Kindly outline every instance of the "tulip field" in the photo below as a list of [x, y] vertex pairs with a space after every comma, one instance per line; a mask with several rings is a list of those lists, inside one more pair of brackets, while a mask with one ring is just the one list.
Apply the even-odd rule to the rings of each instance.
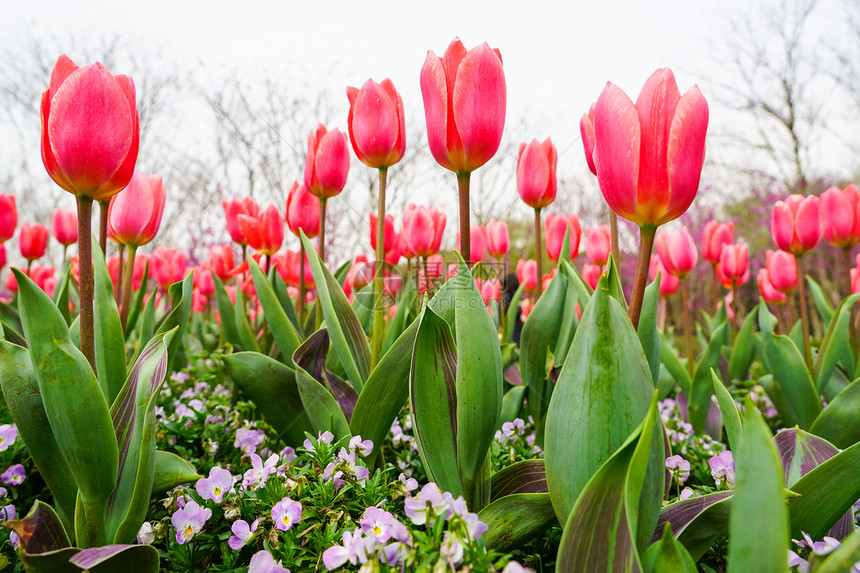
[[[534, 221], [472, 224], [471, 174], [495, 159], [504, 133], [507, 89], [501, 52], [485, 44], [468, 49], [456, 38], [440, 57], [430, 50], [419, 74], [429, 149], [458, 197], [459, 215], [452, 221], [437, 204], [413, 204], [391, 214], [386, 189], [406, 151], [404, 101], [390, 79], [345, 89], [350, 106], [345, 129], [309, 126], [304, 170], [277, 204], [261, 205], [249, 196], [222, 200], [221, 240], [201, 261], [183, 244], [154, 248], [166, 204], [182, 193], [159, 175], [136, 170], [141, 140], [134, 80], [95, 63], [81, 66], [60, 55], [41, 95], [41, 157], [50, 180], [74, 197], [76, 211], [57, 209], [51, 222], [18, 221], [19, 196], [0, 194], [0, 520], [0, 570], [46, 572], [525, 572], [860, 572], [860, 284], [860, 192], [853, 183], [810, 194], [786, 193], [768, 212], [772, 249], [756, 254], [730, 219], [710, 219], [700, 232], [676, 221], [697, 206], [709, 119], [709, 103], [696, 85], [682, 93], [668, 67], [653, 72], [635, 100], [610, 81], [581, 119], [581, 146], [607, 205], [604, 223], [583, 228], [577, 215], [556, 212], [558, 150], [549, 137], [520, 144], [515, 178], [520, 200], [534, 210]], [[379, 199], [358, 257], [326, 250], [328, 204], [339, 202], [350, 171], [370, 169]], [[808, 262], [827, 242], [841, 254], [822, 285]], [[639, 227], [635, 250], [621, 248], [619, 225]], [[534, 259], [514, 257], [512, 245], [523, 228]], [[62, 263], [47, 263], [46, 246], [52, 239], [63, 245]]]

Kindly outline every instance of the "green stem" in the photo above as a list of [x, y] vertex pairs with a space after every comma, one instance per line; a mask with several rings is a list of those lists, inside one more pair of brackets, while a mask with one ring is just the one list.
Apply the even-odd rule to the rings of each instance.
[[80, 312], [80, 332], [81, 340], [80, 349], [95, 371], [94, 342], [93, 286], [91, 219], [93, 199], [89, 197], [83, 196], [77, 196], [78, 235]]
[[90, 502], [84, 501], [83, 506], [86, 519], [86, 525], [89, 547], [101, 547], [107, 545], [107, 536], [105, 528], [106, 510], [106, 504], [103, 502]]
[[720, 294], [719, 289], [720, 287], [716, 269], [716, 263], [712, 263], [711, 287], [712, 297], [712, 302], [713, 312], [715, 313], [718, 311], [720, 299]]
[[[121, 310], [121, 323], [124, 331], [126, 327], [131, 299], [133, 278], [133, 271], [137, 247], [130, 245], [126, 272], [122, 285]], [[123, 266], [120, 263], [120, 268]]]
[[537, 271], [537, 298], [539, 298], [542, 293], [542, 276], [543, 278], [542, 268], [543, 256], [541, 230], [540, 207], [534, 209], [535, 213], [535, 219], [534, 223], [535, 231], [536, 251], [535, 256]]
[[379, 167], [379, 184], [378, 195], [376, 235], [375, 264], [373, 287], [373, 322], [371, 336], [371, 369], [375, 368], [380, 358], [383, 340], [382, 336], [384, 315], [383, 282], [384, 259], [385, 255], [384, 248], [385, 198], [387, 179], [387, 167]]
[[[318, 255], [323, 265], [325, 265], [325, 227], [327, 198], [320, 198], [320, 225]], [[316, 308], [315, 325], [317, 329], [321, 326], [322, 320], [322, 310], [319, 295], [317, 295], [316, 302]], [[318, 294], [320, 288], [325, 288], [325, 285], [316, 285]]]
[[800, 308], [804, 351], [805, 361], [810, 374], [813, 375], [813, 367], [812, 354], [810, 340], [810, 326], [806, 298], [805, 278], [802, 267], [802, 260], [801, 256], [795, 255], [798, 277], [798, 300]]
[[304, 243], [300, 241], [300, 248], [299, 253], [300, 261], [299, 288], [297, 304], [297, 310], [300, 328], [304, 329], [304, 312], [306, 295], [305, 292], [305, 254]]
[[[125, 251], [125, 245], [121, 242], [119, 245], [119, 256], [118, 274], [115, 295], [115, 300], [118, 305], [121, 305], [123, 299], [122, 294], [122, 290], [124, 275], [124, 265], [123, 263]], [[129, 272], [133, 273], [133, 266]]]
[[469, 201], [470, 177], [470, 172], [462, 172], [457, 174], [459, 198], [460, 234], [460, 249], [462, 257], [466, 261], [467, 266], [471, 267], [470, 234], [470, 205]]
[[689, 307], [686, 281], [686, 277], [680, 277], [680, 287], [682, 298], [682, 307], [684, 323], [685, 346], [685, 350], [687, 361], [687, 369], [691, 376], [694, 374], [694, 364], [692, 338], [692, 322]]
[[634, 281], [634, 288], [628, 313], [635, 330], [638, 329], [639, 318], [641, 313], [643, 298], [649, 270], [651, 254], [657, 229], [657, 227], [648, 225], [640, 227], [640, 243], [636, 274]]

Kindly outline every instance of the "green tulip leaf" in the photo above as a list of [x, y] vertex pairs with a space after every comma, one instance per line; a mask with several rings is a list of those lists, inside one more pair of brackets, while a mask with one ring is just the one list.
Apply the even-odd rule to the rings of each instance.
[[838, 394], [813, 422], [810, 432], [832, 442], [836, 447], [847, 448], [860, 441], [860, 401], [860, 377]]
[[820, 393], [827, 386], [840, 360], [845, 356], [847, 363], [853, 363], [849, 339], [849, 324], [851, 320], [853, 306], [860, 296], [860, 292], [850, 296], [843, 300], [835, 312], [835, 319], [830, 321], [827, 331], [821, 343], [814, 368], [816, 387]]
[[156, 450], [154, 458], [155, 460], [155, 468], [152, 486], [152, 490], [153, 494], [162, 494], [180, 485], [195, 482], [204, 476], [199, 475], [194, 467], [186, 460], [171, 452]]
[[101, 249], [93, 248], [94, 283], [94, 321], [95, 363], [98, 380], [108, 404], [112, 403], [121, 389], [126, 377], [125, 337], [115, 301], [112, 282]]
[[509, 552], [540, 536], [558, 522], [548, 493], [520, 493], [505, 496], [493, 501], [478, 513], [479, 519], [487, 525], [489, 529], [482, 535], [482, 541], [487, 548], [503, 552]]
[[300, 336], [289, 319], [274, 290], [262, 270], [253, 259], [249, 259], [249, 265], [257, 296], [263, 309], [268, 324], [281, 352], [281, 356], [288, 364], [293, 354], [301, 343]]
[[654, 543], [647, 549], [642, 558], [643, 572], [648, 573], [697, 573], [696, 565], [692, 558], [683, 545], [676, 540], [672, 533], [671, 525], [666, 523], [660, 540]]
[[235, 308], [229, 297], [223, 284], [219, 278], [213, 273], [213, 279], [215, 286], [215, 296], [217, 308], [219, 313], [222, 332], [225, 340], [233, 346], [241, 346], [241, 342], [235, 320]]
[[711, 370], [713, 387], [722, 416], [723, 423], [726, 430], [726, 434], [730, 450], [735, 451], [739, 444], [742, 426], [740, 415], [736, 404], [733, 398], [714, 370]]
[[729, 380], [745, 380], [756, 353], [756, 339], [753, 331], [757, 321], [757, 306], [746, 316], [731, 349], [729, 364]]

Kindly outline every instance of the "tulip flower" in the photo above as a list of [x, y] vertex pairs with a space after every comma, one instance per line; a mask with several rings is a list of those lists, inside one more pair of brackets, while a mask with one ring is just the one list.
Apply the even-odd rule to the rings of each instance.
[[275, 205], [270, 205], [256, 217], [240, 214], [237, 218], [240, 230], [250, 246], [259, 253], [270, 256], [279, 250], [284, 240], [284, 220]]
[[330, 198], [338, 195], [344, 188], [349, 170], [349, 154], [347, 145], [346, 136], [337, 129], [330, 131], [320, 123], [316, 130], [311, 131], [308, 140], [308, 145], [304, 173], [304, 183], [308, 190], [320, 199], [320, 231], [318, 237], [320, 259], [325, 260], [325, 220], [326, 202]]
[[398, 265], [404, 251], [404, 240], [401, 233], [395, 233], [394, 245], [390, 250], [385, 252], [383, 261], [392, 267]]
[[8, 195], [0, 194], [0, 244], [13, 237], [17, 224], [17, 217], [16, 200], [14, 195]]
[[595, 138], [594, 157], [598, 181], [604, 197], [612, 210], [640, 226], [640, 254], [629, 314], [635, 328], [638, 323], [656, 227], [673, 220], [685, 212], [695, 198], [704, 161], [706, 135], [708, 120], [708, 104], [696, 85], [681, 96], [671, 70], [665, 68], [657, 71], [648, 78], [635, 104], [615, 84], [607, 83], [596, 104], [594, 119]]
[[429, 50], [420, 75], [421, 88], [424, 104], [429, 146], [434, 159], [443, 167], [457, 174], [460, 210], [460, 242], [463, 253], [470, 253], [469, 181], [471, 172], [481, 167], [495, 155], [499, 148], [504, 127], [506, 107], [506, 86], [501, 54], [484, 43], [468, 51], [459, 39], [455, 37], [441, 58]]
[[518, 190], [521, 198], [524, 202], [535, 210], [535, 230], [537, 273], [542, 276], [542, 258], [540, 210], [555, 200], [557, 186], [556, 175], [557, 151], [551, 140], [548, 138], [542, 143], [535, 139], [528, 144], [520, 144], [516, 174]]
[[399, 162], [405, 151], [405, 117], [402, 99], [389, 78], [378, 84], [370, 78], [361, 88], [347, 87], [347, 94], [350, 104], [348, 119], [348, 129], [351, 143], [359, 160], [372, 168], [387, 168]]
[[670, 297], [676, 293], [680, 285], [680, 278], [668, 272], [665, 267], [659, 254], [654, 253], [652, 256], [649, 268], [649, 274], [652, 280], [656, 280], [659, 273], [660, 277], [659, 296], [666, 298]]
[[136, 170], [130, 183], [122, 192], [115, 195], [111, 200], [109, 214], [109, 228], [115, 240], [132, 248], [136, 248], [152, 241], [159, 230], [166, 199], [165, 189], [160, 175], [147, 176]]
[[300, 229], [310, 239], [315, 238], [319, 232], [320, 223], [319, 198], [308, 191], [304, 184], [294, 181], [288, 194], [285, 213], [287, 225], [290, 230], [295, 236], [300, 237]]
[[30, 224], [24, 223], [20, 226], [19, 237], [19, 247], [22, 257], [28, 260], [28, 269], [34, 260], [41, 258], [45, 253], [49, 236], [49, 232], [47, 227], [39, 223]]
[[527, 260], [521, 259], [517, 261], [516, 272], [520, 284], [523, 285], [525, 290], [531, 292], [536, 292], [538, 288], [537, 267], [535, 260]]
[[734, 222], [722, 223], [711, 220], [705, 226], [702, 235], [702, 257], [712, 265], [712, 282], [711, 286], [712, 296], [712, 303], [715, 310], [719, 307], [720, 301], [720, 295], [716, 270], [716, 266], [719, 262], [720, 256], [724, 245], [733, 243], [734, 237]]
[[401, 233], [404, 243], [404, 250], [410, 252], [414, 255], [426, 258], [438, 252], [440, 248], [447, 217], [435, 207], [427, 207], [410, 204], [406, 209], [403, 216]]
[[743, 243], [724, 245], [721, 255], [719, 265], [722, 275], [730, 282], [732, 290], [745, 283], [749, 277], [749, 250], [747, 245]]
[[[483, 260], [486, 249], [484, 234], [484, 229], [482, 226], [470, 227], [469, 263], [474, 264], [480, 262]], [[461, 246], [458, 239], [458, 249], [461, 250]]]
[[187, 256], [185, 252], [177, 248], [162, 247], [157, 249], [149, 256], [150, 270], [152, 276], [161, 288], [166, 292], [171, 285], [184, 279], [187, 269]]
[[55, 239], [65, 247], [69, 246], [77, 241], [77, 218], [74, 212], [57, 208], [54, 212], [52, 218], [51, 232]]
[[5, 267], [8, 261], [7, 258], [7, 254], [5, 246], [3, 243], [0, 243], [0, 272]]
[[695, 266], [698, 259], [698, 254], [695, 243], [686, 226], [670, 231], [662, 231], [655, 240], [655, 249], [660, 256], [663, 265], [669, 273], [682, 278], [686, 276]]
[[248, 242], [238, 225], [238, 215], [243, 214], [256, 218], [259, 214], [259, 209], [257, 203], [250, 197], [246, 197], [242, 199], [222, 200], [222, 206], [224, 210], [226, 219], [226, 227], [233, 241], [243, 247], [243, 255]]
[[196, 292], [197, 291], [206, 298], [212, 295], [215, 291], [212, 269], [208, 261], [204, 261], [202, 264], [194, 268], [193, 279], [193, 286]]
[[226, 244], [211, 246], [209, 259], [210, 267], [214, 273], [222, 282], [226, 282], [233, 276], [231, 272], [235, 266], [233, 250], [231, 245]]
[[850, 275], [852, 287], [852, 294], [856, 294], [856, 293], [860, 292], [860, 265], [856, 268], [851, 268]]
[[546, 252], [552, 262], [557, 263], [559, 259], [564, 240], [565, 234], [569, 232], [570, 260], [575, 260], [578, 255], [581, 235], [581, 227], [578, 217], [574, 214], [567, 215], [559, 214], [555, 215], [551, 214], [546, 217], [544, 232], [546, 239]]
[[347, 275], [346, 281], [354, 293], [358, 292], [369, 284], [373, 278], [373, 268], [369, 264], [366, 255], [357, 255], [353, 261]]
[[603, 271], [603, 267], [593, 264], [587, 263], [583, 265], [582, 276], [584, 280], [593, 290], [596, 289], [599, 282], [600, 276]]
[[788, 294], [794, 291], [798, 286], [798, 271], [795, 257], [789, 253], [781, 250], [767, 250], [766, 255], [766, 268], [768, 272], [770, 282], [775, 289], [783, 293]]
[[508, 253], [510, 241], [507, 224], [505, 221], [499, 221], [492, 219], [485, 227], [486, 249], [489, 254], [498, 260], [505, 256]]
[[860, 192], [855, 184], [850, 184], [843, 189], [831, 187], [820, 196], [820, 220], [825, 239], [831, 244], [843, 249], [843, 266], [847, 293], [852, 293], [852, 284], [850, 276], [851, 264], [850, 250], [852, 246], [860, 242]]
[[[394, 226], [394, 219], [392, 214], [385, 215], [384, 224], [383, 253], [387, 253], [396, 247], [398, 236]], [[370, 225], [370, 238], [371, 248], [375, 251], [377, 247], [377, 243], [376, 230], [378, 221], [376, 215], [372, 211], [369, 215]]]
[[[40, 108], [42, 129], [41, 152], [43, 163], [49, 175], [60, 187], [76, 196], [78, 221], [79, 256], [81, 260], [80, 307], [81, 349], [91, 365], [95, 365], [93, 337], [93, 287], [90, 226], [93, 199], [104, 202], [125, 187], [132, 177], [139, 146], [139, 125], [134, 83], [128, 76], [110, 74], [99, 62], [80, 68], [63, 54], [53, 68], [48, 88], [42, 95]], [[103, 249], [105, 245], [107, 216], [106, 205], [102, 202], [102, 222], [100, 236]]]
[[[766, 302], [778, 306], [784, 304], [787, 300], [787, 295], [774, 288], [770, 280], [766, 267], [758, 270], [757, 280], [760, 294]], [[780, 332], [783, 332], [781, 312], [777, 311], [777, 316]]]
[[611, 244], [611, 238], [610, 229], [604, 224], [599, 226], [586, 228], [585, 232], [586, 236], [586, 255], [591, 263], [599, 267], [606, 265], [609, 256]]

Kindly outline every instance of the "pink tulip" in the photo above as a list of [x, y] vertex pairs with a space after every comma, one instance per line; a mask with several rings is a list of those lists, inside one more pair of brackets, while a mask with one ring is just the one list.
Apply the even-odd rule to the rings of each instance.
[[17, 224], [17, 217], [16, 200], [14, 195], [8, 195], [0, 194], [0, 244], [13, 237]]
[[286, 202], [286, 221], [290, 231], [299, 238], [301, 229], [309, 239], [315, 238], [319, 233], [320, 217], [320, 203], [319, 198], [309, 192], [302, 182], [294, 181], [288, 194]]
[[354, 150], [360, 161], [371, 167], [380, 168], [388, 167], [400, 161], [405, 151], [405, 117], [402, 99], [389, 78], [378, 84], [371, 79], [366, 81], [362, 88], [347, 87], [347, 94], [350, 104], [348, 119], [349, 136]]
[[429, 145], [432, 155], [440, 165], [456, 173], [467, 173], [476, 170], [492, 158], [499, 148], [505, 121], [506, 101], [506, 85], [500, 52], [484, 43], [468, 51], [459, 39], [455, 37], [441, 59], [429, 50], [420, 75], [421, 89], [424, 103]]
[[[392, 214], [385, 215], [384, 226], [383, 251], [386, 253], [397, 247], [398, 235], [394, 227], [394, 219]], [[372, 212], [369, 214], [370, 222], [370, 242], [372, 250], [376, 251], [376, 230], [378, 222], [377, 215]]]
[[537, 268], [536, 261], [532, 259], [526, 260], [520, 259], [517, 261], [516, 272], [520, 284], [523, 285], [525, 290], [531, 292], [536, 292], [538, 286], [537, 283]]
[[193, 280], [193, 284], [195, 291], [198, 291], [204, 298], [213, 294], [215, 289], [212, 270], [208, 261], [204, 261], [203, 263], [194, 269]]
[[320, 123], [315, 131], [311, 131], [308, 140], [308, 146], [304, 174], [304, 182], [307, 189], [314, 195], [321, 199], [327, 199], [338, 195], [344, 188], [349, 170], [349, 154], [347, 145], [346, 136], [337, 129], [329, 131]]
[[581, 233], [581, 227], [578, 217], [574, 214], [567, 215], [559, 214], [550, 214], [545, 218], [544, 228], [546, 251], [550, 259], [555, 263], [559, 259], [565, 235], [569, 231], [570, 255], [572, 261], [578, 256]]
[[113, 196], [110, 205], [108, 219], [109, 228], [114, 240], [131, 247], [137, 247], [151, 242], [159, 230], [166, 199], [166, 194], [161, 175], [145, 175], [139, 171], [135, 171], [130, 183], [123, 191]]
[[535, 139], [528, 144], [520, 143], [516, 175], [518, 191], [522, 200], [531, 207], [537, 209], [545, 207], [555, 200], [557, 188], [556, 172], [557, 160], [557, 150], [549, 137], [542, 143]]
[[[486, 251], [486, 247], [484, 233], [484, 228], [481, 226], [475, 226], [470, 228], [470, 259], [471, 265], [482, 261]], [[457, 247], [460, 251], [459, 237]]]
[[586, 236], [586, 255], [593, 265], [601, 267], [607, 263], [611, 249], [611, 235], [608, 225], [601, 225], [599, 226], [586, 228], [585, 232]]
[[786, 302], [787, 298], [786, 294], [776, 289], [773, 285], [770, 279], [769, 274], [766, 268], [762, 268], [758, 270], [757, 280], [760, 294], [764, 300], [768, 303], [776, 305], [780, 305]]
[[860, 242], [860, 192], [855, 184], [850, 184], [843, 189], [831, 187], [820, 196], [820, 214], [821, 226], [826, 240], [831, 244], [838, 247], [849, 247]]
[[404, 241], [401, 233], [398, 233], [394, 241], [394, 248], [384, 253], [384, 261], [390, 265], [396, 266], [399, 262], [403, 254], [404, 248]]
[[595, 141], [594, 119], [596, 104], [592, 103], [587, 114], [583, 114], [580, 123], [581, 136], [584, 148], [587, 163], [591, 172], [596, 175], [596, 169], [593, 157]]
[[373, 280], [374, 266], [369, 263], [366, 255], [357, 255], [354, 260], [347, 274], [346, 282], [350, 285], [351, 290], [356, 293], [368, 285]]
[[766, 267], [770, 281], [774, 288], [779, 291], [785, 293], [792, 293], [798, 286], [798, 271], [795, 257], [789, 253], [781, 250], [767, 250], [766, 255]]
[[587, 263], [583, 265], [582, 277], [585, 281], [592, 289], [596, 289], [602, 272], [602, 267], [594, 264]]
[[185, 252], [177, 248], [162, 247], [157, 249], [149, 255], [150, 273], [157, 283], [165, 290], [171, 285], [181, 281], [185, 278], [187, 269], [187, 256]]
[[259, 253], [267, 255], [272, 255], [280, 249], [284, 238], [284, 220], [275, 206], [271, 205], [256, 217], [240, 214], [237, 218], [240, 230], [252, 248]]
[[698, 259], [698, 254], [695, 243], [686, 226], [670, 231], [663, 231], [659, 233], [655, 242], [655, 249], [660, 256], [663, 265], [669, 273], [679, 277], [685, 277], [695, 266]]
[[242, 246], [246, 246], [249, 243], [240, 230], [238, 222], [238, 215], [243, 214], [256, 218], [259, 214], [259, 209], [257, 203], [250, 197], [246, 197], [242, 199], [222, 200], [222, 206], [224, 210], [226, 219], [226, 227], [233, 241]]
[[222, 282], [226, 282], [233, 276], [231, 272], [235, 266], [233, 250], [231, 245], [226, 244], [211, 246], [209, 262], [210, 267], [214, 273]]
[[404, 243], [404, 252], [409, 252], [412, 256], [429, 257], [439, 251], [446, 222], [446, 216], [434, 207], [426, 207], [409, 204], [404, 213], [402, 223], [402, 236]]
[[749, 247], [744, 243], [736, 243], [738, 244], [725, 245], [722, 251], [719, 264], [722, 272], [727, 279], [734, 285], [739, 285], [744, 283], [748, 280], [749, 274]]
[[29, 272], [29, 276], [44, 292], [50, 296], [53, 296], [53, 293], [58, 281], [55, 275], [55, 268], [52, 266], [44, 266], [34, 265]]
[[506, 255], [509, 249], [510, 240], [506, 221], [499, 221], [492, 219], [485, 227], [486, 249], [489, 254], [498, 260]]
[[600, 188], [609, 206], [619, 215], [641, 226], [658, 226], [673, 220], [685, 212], [696, 196], [705, 154], [705, 138], [708, 122], [708, 104], [696, 85], [682, 96], [679, 91], [673, 73], [666, 67], [652, 74], [646, 82], [635, 104], [615, 84], [607, 83], [596, 104], [594, 118], [595, 140], [594, 159]]
[[[297, 286], [300, 282], [301, 270], [301, 265], [300, 252], [288, 249], [286, 251], [272, 256], [272, 261], [276, 266], [277, 271], [285, 282], [289, 285]], [[313, 288], [314, 284], [313, 276], [309, 261], [305, 253], [304, 278], [304, 283], [306, 288]]]
[[19, 239], [19, 247], [21, 255], [26, 259], [31, 262], [42, 257], [45, 253], [49, 236], [49, 232], [47, 227], [39, 223], [30, 224], [24, 223], [20, 226]]
[[56, 208], [52, 217], [52, 234], [59, 243], [65, 246], [69, 246], [77, 241], [77, 217], [75, 212]]
[[784, 201], [777, 202], [773, 208], [771, 220], [771, 231], [774, 241], [779, 249], [796, 255], [800, 255], [814, 248], [818, 243], [822, 235], [819, 211], [819, 197], [793, 194]]
[[2, 270], [6, 265], [8, 261], [7, 258], [7, 254], [5, 246], [3, 243], [0, 243], [0, 270]]
[[665, 298], [668, 298], [676, 293], [680, 285], [680, 278], [668, 272], [664, 266], [661, 257], [655, 253], [651, 258], [649, 270], [649, 274], [652, 280], [656, 280], [658, 273], [661, 277], [659, 289], [659, 295]]
[[132, 177], [138, 153], [139, 139], [139, 127], [134, 83], [129, 77], [122, 75], [112, 76], [99, 62], [80, 68], [64, 55], [58, 59], [52, 72], [49, 87], [41, 96], [42, 137], [41, 142], [42, 159], [48, 173], [59, 186], [77, 196], [89, 197], [96, 200], [106, 200], [127, 186]]
[[440, 278], [444, 269], [444, 263], [442, 255], [437, 253], [428, 257], [426, 263], [427, 273], [430, 279]]
[[721, 223], [711, 220], [705, 226], [702, 236], [702, 258], [713, 264], [718, 264], [723, 246], [733, 242], [734, 232], [734, 223]]

